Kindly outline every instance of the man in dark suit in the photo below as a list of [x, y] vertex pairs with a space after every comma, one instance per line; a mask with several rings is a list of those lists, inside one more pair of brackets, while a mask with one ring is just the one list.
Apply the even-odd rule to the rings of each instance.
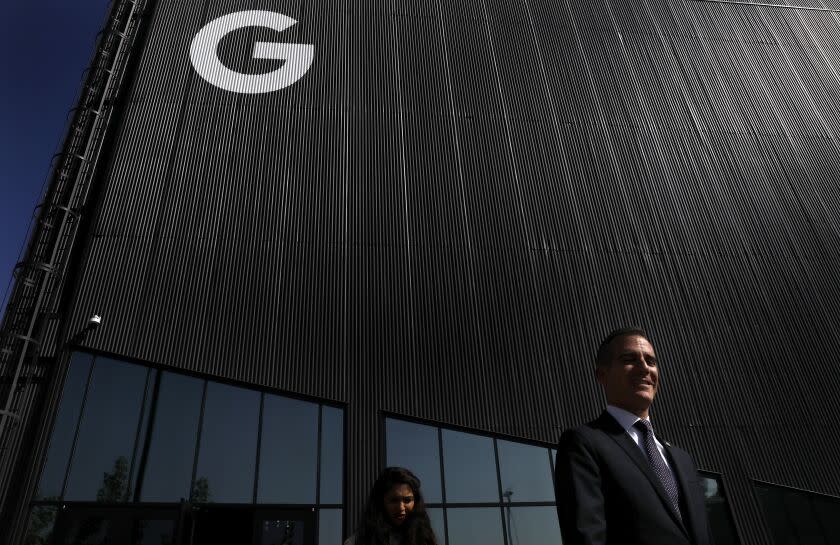
[[608, 407], [596, 420], [562, 435], [559, 443], [556, 464], [556, 493], [563, 545], [708, 545], [712, 543], [700, 480], [694, 462], [688, 453], [656, 437], [649, 416], [649, 410], [658, 389], [659, 372], [653, 347], [643, 329], [625, 328], [611, 332], [598, 349], [595, 372], [596, 379], [604, 388]]

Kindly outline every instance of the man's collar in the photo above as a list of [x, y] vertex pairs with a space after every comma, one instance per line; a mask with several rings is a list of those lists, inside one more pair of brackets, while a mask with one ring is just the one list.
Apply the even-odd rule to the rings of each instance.
[[606, 410], [624, 429], [624, 430], [629, 432], [637, 421], [642, 420], [638, 416], [626, 410], [613, 405], [607, 405]]

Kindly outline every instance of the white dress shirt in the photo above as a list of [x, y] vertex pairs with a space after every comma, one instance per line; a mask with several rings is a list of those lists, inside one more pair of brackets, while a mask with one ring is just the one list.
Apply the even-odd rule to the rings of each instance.
[[[634, 427], [635, 423], [642, 419], [635, 415], [621, 408], [611, 405], [607, 405], [606, 409], [609, 414], [614, 417], [630, 436], [643, 453], [647, 460], [647, 452], [644, 446], [641, 442], [641, 431]], [[671, 468], [665, 453], [665, 448], [656, 437], [654, 431], [654, 441], [659, 453], [676, 482], [676, 476]]]

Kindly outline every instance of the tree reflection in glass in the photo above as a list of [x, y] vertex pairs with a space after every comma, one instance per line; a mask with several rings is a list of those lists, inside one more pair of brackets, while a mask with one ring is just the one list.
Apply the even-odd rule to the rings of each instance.
[[116, 502], [125, 501], [130, 497], [131, 493], [130, 483], [128, 481], [129, 464], [126, 456], [119, 456], [115, 461], [112, 471], [106, 472], [103, 476], [103, 481], [96, 495], [96, 502]]
[[23, 545], [48, 545], [52, 540], [52, 536], [58, 507], [51, 506], [37, 506], [32, 509], [30, 517], [29, 526], [26, 534], [24, 537]]
[[[120, 457], [125, 458], [126, 474], [119, 483], [111, 479], [108, 486], [113, 487], [104, 493], [113, 501], [126, 501], [128, 491], [128, 480], [127, 471], [132, 461], [149, 368], [97, 356], [95, 361], [90, 385], [80, 424], [78, 438], [69, 473], [65, 501], [96, 501], [104, 484], [102, 477], [121, 470], [118, 466]], [[112, 489], [115, 484], [123, 485], [121, 490]]]

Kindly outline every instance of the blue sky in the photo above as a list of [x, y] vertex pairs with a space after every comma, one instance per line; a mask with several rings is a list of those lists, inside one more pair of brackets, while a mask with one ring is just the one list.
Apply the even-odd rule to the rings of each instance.
[[34, 208], [41, 198], [47, 180], [52, 155], [57, 152], [63, 137], [69, 110], [75, 105], [84, 71], [88, 65], [94, 50], [96, 36], [103, 25], [109, 4], [109, 0], [5, 0], [0, 18], [0, 143], [0, 285], [4, 308], [14, 266], [19, 257]]

